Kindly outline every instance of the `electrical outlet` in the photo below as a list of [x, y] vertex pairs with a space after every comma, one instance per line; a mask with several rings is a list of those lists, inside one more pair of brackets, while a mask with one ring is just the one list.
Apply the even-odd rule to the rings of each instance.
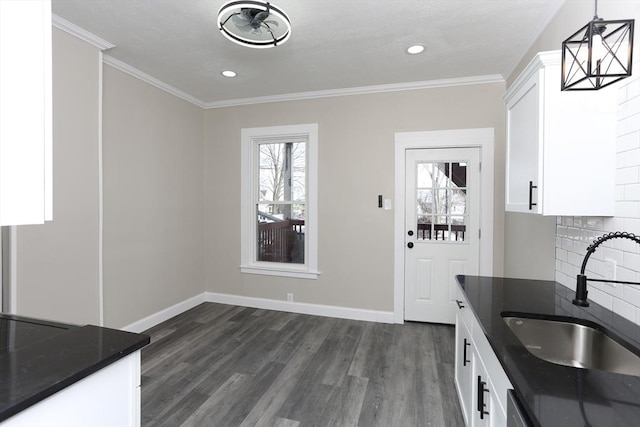
[[289, 302], [293, 302], [293, 293], [287, 293], [287, 301]]
[[617, 264], [615, 260], [611, 259], [605, 259], [605, 279], [610, 280], [616, 280], [616, 268]]

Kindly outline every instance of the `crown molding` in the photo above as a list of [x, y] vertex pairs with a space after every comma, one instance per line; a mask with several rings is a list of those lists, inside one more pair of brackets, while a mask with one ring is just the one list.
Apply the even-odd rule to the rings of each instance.
[[174, 87], [131, 66], [109, 55], [103, 55], [103, 62], [108, 65], [147, 83], [195, 105], [202, 108], [206, 108], [203, 101], [194, 97], [183, 91]]
[[55, 14], [52, 14], [52, 25], [57, 28], [66, 32], [96, 47], [102, 51], [114, 48], [115, 45], [93, 34]]
[[209, 102], [204, 104], [204, 109], [210, 109], [266, 103], [303, 100], [344, 96], [370, 94], [425, 89], [483, 84], [500, 83], [506, 82], [502, 75], [493, 74], [495, 75], [489, 75], [447, 79], [379, 85], [368, 86], [330, 90], [317, 91], [294, 93], [271, 96], [255, 97]]

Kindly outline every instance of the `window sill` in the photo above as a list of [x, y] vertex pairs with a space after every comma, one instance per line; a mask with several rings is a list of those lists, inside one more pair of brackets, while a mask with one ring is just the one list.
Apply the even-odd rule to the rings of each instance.
[[317, 279], [320, 274], [318, 271], [313, 271], [298, 269], [291, 269], [267, 267], [252, 265], [253, 266], [241, 265], [240, 268], [241, 273], [265, 275], [299, 278], [310, 279]]

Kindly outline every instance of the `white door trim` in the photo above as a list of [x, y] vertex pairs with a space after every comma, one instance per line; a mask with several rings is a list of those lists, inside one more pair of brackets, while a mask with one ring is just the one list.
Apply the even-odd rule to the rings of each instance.
[[480, 147], [481, 175], [480, 199], [481, 213], [480, 224], [481, 228], [479, 274], [491, 276], [493, 272], [493, 229], [494, 207], [494, 128], [479, 128], [473, 129], [414, 132], [395, 132], [395, 204], [394, 227], [394, 323], [404, 323], [404, 299], [405, 295], [404, 270], [404, 240], [405, 181], [405, 153], [406, 149], [435, 148], [455, 148]]

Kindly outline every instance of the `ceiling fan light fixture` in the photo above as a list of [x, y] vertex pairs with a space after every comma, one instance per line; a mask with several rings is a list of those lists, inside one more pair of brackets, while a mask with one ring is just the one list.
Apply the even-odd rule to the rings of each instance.
[[281, 45], [289, 39], [291, 34], [291, 25], [289, 17], [283, 10], [267, 1], [257, 0], [245, 0], [243, 1], [229, 1], [220, 7], [217, 17], [217, 27], [225, 38], [239, 45], [254, 48], [269, 48]]
[[562, 42], [562, 63], [561, 90], [598, 90], [632, 75], [632, 63], [634, 20], [612, 20], [606, 21], [597, 16], [597, 0], [595, 0], [595, 12], [593, 20]]

